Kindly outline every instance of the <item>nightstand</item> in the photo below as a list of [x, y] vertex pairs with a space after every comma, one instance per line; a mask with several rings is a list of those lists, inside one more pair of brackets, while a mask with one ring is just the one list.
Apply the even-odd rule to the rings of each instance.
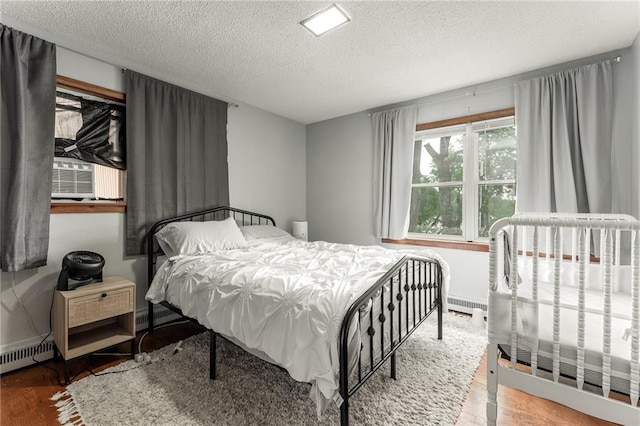
[[55, 350], [65, 359], [65, 383], [69, 383], [69, 362], [79, 357], [129, 341], [131, 345], [131, 358], [135, 356], [135, 284], [121, 277], [107, 277], [102, 282], [87, 285], [68, 291], [54, 291], [53, 323]]

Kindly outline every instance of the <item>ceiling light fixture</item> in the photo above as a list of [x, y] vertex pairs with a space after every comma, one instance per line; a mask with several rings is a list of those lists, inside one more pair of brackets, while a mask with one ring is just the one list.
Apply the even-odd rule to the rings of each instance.
[[299, 23], [316, 36], [322, 35], [340, 26], [350, 22], [350, 19], [344, 11], [337, 5], [333, 4], [328, 8], [318, 12]]

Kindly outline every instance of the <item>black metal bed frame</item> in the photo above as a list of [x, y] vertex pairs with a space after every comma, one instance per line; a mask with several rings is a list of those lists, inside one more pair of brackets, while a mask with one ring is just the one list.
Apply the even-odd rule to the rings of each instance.
[[[339, 391], [343, 401], [341, 405], [341, 426], [349, 426], [349, 399], [386, 361], [390, 359], [391, 377], [396, 379], [396, 351], [428, 316], [437, 311], [438, 328], [436, 337], [442, 340], [442, 271], [438, 261], [416, 257], [405, 256], [350, 306], [343, 319], [340, 330], [339, 345], [340, 378]], [[148, 283], [150, 287], [155, 271], [157, 258], [162, 253], [155, 239], [155, 234], [169, 223], [180, 221], [207, 220], [222, 220], [230, 216], [245, 225], [275, 224], [274, 219], [265, 215], [226, 206], [221, 206], [162, 220], [154, 224], [147, 235]], [[349, 331], [355, 320], [360, 328], [366, 327], [369, 338], [369, 354], [363, 354], [363, 344], [357, 354], [357, 359], [353, 364], [357, 366], [355, 371], [349, 371]], [[210, 366], [209, 377], [213, 380], [216, 376], [216, 359], [217, 333], [210, 329]], [[153, 303], [149, 301], [149, 333], [154, 331]], [[180, 309], [165, 301], [162, 305], [186, 318]], [[379, 339], [380, 346], [379, 351], [374, 351], [374, 339]], [[379, 303], [380, 313], [374, 316], [374, 303]], [[364, 360], [369, 362], [363, 368], [363, 355], [369, 356]]]

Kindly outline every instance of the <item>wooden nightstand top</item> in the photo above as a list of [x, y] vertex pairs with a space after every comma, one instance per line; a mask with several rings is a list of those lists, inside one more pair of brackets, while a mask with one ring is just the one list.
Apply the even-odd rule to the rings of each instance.
[[111, 276], [103, 279], [103, 281], [79, 287], [74, 290], [62, 291], [57, 292], [65, 299], [70, 299], [93, 294], [97, 292], [109, 291], [131, 286], [135, 286], [136, 284], [122, 277], [116, 276]]

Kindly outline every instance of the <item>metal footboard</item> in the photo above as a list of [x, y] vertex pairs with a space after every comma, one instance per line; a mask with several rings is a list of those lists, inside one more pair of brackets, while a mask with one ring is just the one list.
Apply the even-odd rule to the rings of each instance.
[[[442, 271], [438, 261], [412, 257], [404, 257], [398, 262], [364, 294], [354, 302], [348, 310], [342, 322], [339, 340], [340, 362], [340, 394], [343, 400], [341, 407], [341, 426], [349, 425], [349, 398], [389, 359], [391, 364], [391, 378], [396, 379], [396, 351], [431, 313], [437, 310], [438, 320], [438, 339], [442, 339]], [[369, 340], [368, 351], [363, 351], [364, 345], [357, 352], [357, 360], [351, 360], [349, 354], [350, 330], [356, 322], [359, 330], [365, 329]], [[374, 314], [375, 303], [379, 305], [379, 315]], [[380, 345], [379, 350], [374, 350], [378, 340]], [[363, 365], [363, 358], [367, 364]]]

